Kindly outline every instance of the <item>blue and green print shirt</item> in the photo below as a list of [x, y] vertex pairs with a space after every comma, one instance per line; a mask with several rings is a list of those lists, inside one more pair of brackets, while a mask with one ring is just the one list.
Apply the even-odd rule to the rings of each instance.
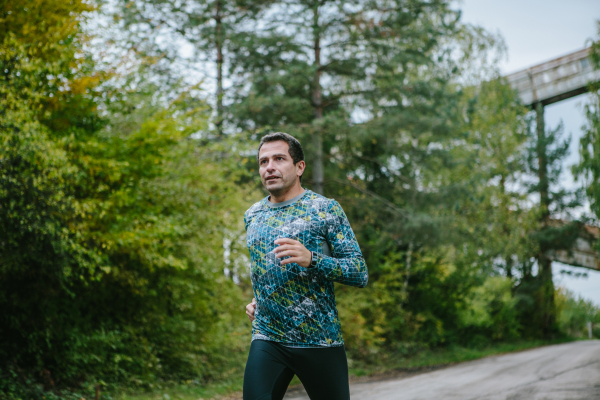
[[[269, 340], [291, 347], [330, 347], [343, 345], [340, 322], [336, 307], [333, 282], [364, 288], [368, 280], [367, 266], [345, 213], [337, 201], [326, 198], [309, 190], [305, 191], [297, 197], [281, 203], [272, 203], [266, 198], [250, 207], [244, 215], [244, 219], [251, 262], [251, 278], [257, 306], [252, 327], [252, 340]], [[273, 242], [279, 238], [289, 238], [300, 241], [307, 249], [318, 254], [318, 264], [312, 268], [304, 268], [295, 263], [281, 265], [273, 250], [278, 246]]]

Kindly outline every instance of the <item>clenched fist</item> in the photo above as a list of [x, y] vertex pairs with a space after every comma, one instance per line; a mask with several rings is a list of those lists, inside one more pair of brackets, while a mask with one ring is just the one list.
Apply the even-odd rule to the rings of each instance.
[[278, 259], [287, 256], [291, 257], [281, 261], [282, 265], [291, 263], [295, 263], [305, 268], [309, 267], [312, 260], [312, 253], [299, 241], [287, 238], [281, 238], [274, 241], [274, 243], [278, 245], [273, 251]]
[[255, 315], [254, 317], [256, 306], [256, 300], [257, 299], [253, 298], [251, 303], [246, 306], [246, 313], [251, 322], [255, 320]]

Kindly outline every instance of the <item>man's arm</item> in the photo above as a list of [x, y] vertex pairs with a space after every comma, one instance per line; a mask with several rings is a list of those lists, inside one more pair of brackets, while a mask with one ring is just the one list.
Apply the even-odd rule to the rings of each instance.
[[[246, 306], [246, 313], [248, 317], [251, 322], [255, 320], [256, 300], [257, 299], [253, 298], [251, 303]], [[248, 212], [244, 212], [244, 223], [245, 231], [247, 232], [249, 222], [247, 218], [247, 216]]]
[[368, 271], [364, 258], [348, 220], [341, 206], [333, 199], [326, 210], [327, 231], [326, 236], [332, 251], [332, 257], [320, 254], [319, 253], [316, 268], [320, 269], [326, 278], [339, 283], [362, 288], [366, 286], [368, 281]]
[[[314, 268], [321, 270], [327, 279], [351, 286], [366, 287], [368, 280], [368, 273], [367, 266], [349, 222], [340, 205], [334, 199], [328, 207], [325, 216], [327, 226], [326, 238], [332, 250], [332, 256], [315, 253], [318, 262]], [[278, 246], [273, 250], [277, 258], [290, 257], [281, 261], [281, 265], [296, 263], [302, 267], [309, 269], [312, 257], [311, 252], [299, 241], [287, 238], [281, 238], [274, 241]]]

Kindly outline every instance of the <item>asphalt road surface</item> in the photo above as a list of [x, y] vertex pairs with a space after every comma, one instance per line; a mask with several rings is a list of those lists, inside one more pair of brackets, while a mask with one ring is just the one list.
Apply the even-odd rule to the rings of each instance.
[[[350, 388], [352, 400], [510, 400], [600, 400], [600, 340], [594, 340], [555, 345], [463, 363], [435, 371], [404, 378], [372, 382], [352, 383]], [[301, 390], [290, 390], [284, 400], [309, 400], [308, 396]]]

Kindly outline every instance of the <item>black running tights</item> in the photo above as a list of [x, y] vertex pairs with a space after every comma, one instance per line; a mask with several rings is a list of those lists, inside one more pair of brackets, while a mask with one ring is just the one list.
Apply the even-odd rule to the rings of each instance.
[[294, 375], [298, 376], [311, 400], [349, 400], [348, 366], [344, 347], [310, 348], [289, 348], [277, 343], [263, 340], [256, 340], [252, 342], [244, 375], [243, 394], [243, 400], [282, 400], [288, 386]]

